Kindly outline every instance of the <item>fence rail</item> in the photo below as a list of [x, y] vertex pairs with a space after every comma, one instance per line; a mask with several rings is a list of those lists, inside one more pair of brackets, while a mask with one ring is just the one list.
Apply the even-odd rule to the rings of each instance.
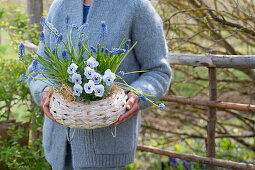
[[[203, 157], [192, 154], [187, 154], [175, 152], [148, 146], [138, 146], [136, 150], [150, 152], [161, 155], [169, 156], [177, 158], [184, 160], [208, 164], [208, 170], [216, 170], [215, 166], [227, 168], [238, 169], [255, 170], [255, 165], [251, 164], [241, 163], [234, 162], [225, 160], [215, 159], [216, 152], [215, 149], [215, 137], [216, 115], [216, 108], [223, 109], [230, 109], [242, 111], [253, 112], [255, 111], [255, 105], [235, 103], [217, 101], [217, 89], [216, 68], [236, 68], [240, 69], [255, 68], [255, 56], [249, 55], [250, 56], [235, 55], [237, 56], [229, 55], [219, 55], [207, 54], [203, 55], [193, 54], [169, 54], [169, 62], [173, 65], [184, 65], [197, 67], [199, 66], [208, 67], [209, 93], [209, 100], [203, 101], [196, 99], [189, 98], [185, 98], [181, 96], [166, 96], [162, 97], [162, 101], [174, 102], [183, 104], [187, 104], [204, 106], [209, 107], [208, 115], [207, 136], [207, 148], [206, 146], [207, 153], [207, 157]], [[24, 45], [33, 51], [35, 51], [39, 48], [33, 44], [28, 42]]]

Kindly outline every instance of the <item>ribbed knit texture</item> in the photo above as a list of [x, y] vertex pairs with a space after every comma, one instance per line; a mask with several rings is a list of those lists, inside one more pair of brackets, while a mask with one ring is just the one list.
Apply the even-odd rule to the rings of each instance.
[[[152, 100], [156, 101], [162, 96], [169, 87], [171, 76], [171, 71], [167, 57], [167, 48], [161, 19], [148, 0], [93, 0], [87, 18], [88, 27], [85, 31], [85, 35], [91, 33], [91, 36], [88, 42], [90, 45], [95, 47], [99, 41], [101, 26], [101, 20], [106, 22], [108, 31], [105, 38], [105, 42], [108, 46], [108, 49], [117, 48], [124, 38], [131, 39], [131, 43], [138, 42], [136, 46], [124, 61], [120, 67], [124, 72], [143, 70], [148, 70], [148, 72], [140, 74], [140, 73], [125, 75], [124, 78], [126, 82], [141, 92], [147, 94], [157, 96]], [[117, 126], [117, 137], [113, 139], [109, 127], [92, 130], [84, 130], [76, 129], [73, 141], [71, 142], [73, 162], [74, 168], [95, 167], [111, 167], [122, 166], [134, 162], [135, 154], [140, 125], [140, 113], [136, 116], [132, 117], [129, 121]], [[63, 169], [64, 165], [66, 150], [66, 127], [58, 124], [45, 117], [43, 128], [43, 144], [45, 151], [46, 158], [54, 169]], [[81, 25], [83, 20], [83, 0], [54, 0], [47, 17], [48, 21], [55, 25], [59, 32], [66, 35], [66, 28], [64, 20], [68, 14], [71, 24]], [[39, 105], [41, 101], [41, 93], [47, 84], [29, 78], [28, 83], [35, 102]], [[44, 30], [46, 43], [51, 49], [55, 49], [55, 36]], [[149, 102], [139, 102], [140, 108], [143, 109], [151, 105]], [[38, 53], [45, 57], [44, 52], [44, 44], [39, 45]], [[75, 44], [78, 39], [78, 34], [73, 31], [72, 37]], [[31, 65], [28, 72], [33, 73]], [[71, 128], [69, 136], [74, 131]], [[42, 75], [36, 75], [36, 77], [42, 77]], [[64, 35], [64, 42], [66, 38]]]

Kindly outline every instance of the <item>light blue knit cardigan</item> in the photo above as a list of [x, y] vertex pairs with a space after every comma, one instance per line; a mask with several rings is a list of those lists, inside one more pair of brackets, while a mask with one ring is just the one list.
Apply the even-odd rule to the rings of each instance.
[[[123, 38], [131, 39], [131, 43], [138, 42], [136, 46], [124, 61], [120, 68], [126, 72], [142, 70], [149, 70], [146, 73], [125, 75], [125, 81], [141, 92], [147, 94], [157, 96], [154, 101], [158, 100], [165, 92], [169, 87], [171, 76], [171, 69], [168, 63], [167, 54], [167, 48], [161, 19], [148, 0], [93, 0], [87, 19], [88, 27], [85, 31], [86, 34], [92, 33], [88, 44], [92, 46], [96, 46], [98, 42], [101, 28], [101, 21], [106, 21], [108, 32], [105, 38], [105, 44], [107, 44], [109, 49], [118, 47]], [[133, 162], [134, 160], [137, 142], [140, 126], [140, 111], [139, 114], [123, 124], [117, 126], [117, 137], [113, 138], [108, 127], [91, 130], [83, 130], [77, 129], [71, 144], [73, 161], [74, 168], [95, 167], [110, 167], [123, 166]], [[54, 169], [63, 169], [66, 152], [66, 127], [55, 123], [45, 116], [43, 128], [43, 145], [45, 152], [46, 158]], [[48, 21], [54, 25], [60, 33], [66, 34], [66, 28], [64, 20], [68, 14], [71, 24], [81, 25], [83, 17], [83, 0], [54, 0], [47, 17]], [[39, 105], [41, 101], [41, 93], [46, 86], [46, 84], [33, 79], [29, 79], [28, 84], [32, 95], [36, 103]], [[55, 44], [55, 37], [45, 30], [44, 31], [46, 44], [54, 50]], [[149, 102], [139, 102], [141, 110], [151, 105]], [[38, 53], [44, 56], [44, 45], [40, 43]], [[73, 41], [78, 40], [78, 34], [73, 33]], [[39, 73], [35, 77], [44, 78]], [[28, 72], [33, 73], [31, 65]], [[63, 40], [66, 41], [66, 36]], [[72, 133], [73, 129], [69, 132]]]

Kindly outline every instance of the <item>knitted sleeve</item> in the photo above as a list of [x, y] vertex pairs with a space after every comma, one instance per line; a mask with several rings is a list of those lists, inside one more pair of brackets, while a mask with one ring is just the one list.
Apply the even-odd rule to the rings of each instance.
[[[171, 79], [171, 70], [170, 66], [168, 62], [167, 54], [168, 50], [167, 45], [164, 34], [163, 26], [162, 21], [160, 17], [148, 0], [139, 0], [139, 2], [136, 6], [136, 15], [133, 23], [132, 30], [132, 42], [138, 42], [134, 49], [135, 54], [138, 61], [141, 67], [141, 70], [147, 70], [148, 72], [141, 74], [137, 80], [130, 85], [135, 88], [142, 93], [152, 95], [157, 97], [151, 97], [152, 100], [155, 101], [159, 100], [162, 95], [166, 92], [169, 87]], [[140, 109], [143, 109], [150, 106], [150, 102], [139, 101]]]
[[[37, 80], [30, 77], [29, 77], [27, 81], [30, 92], [34, 100], [37, 105], [40, 105], [41, 101], [41, 97], [42, 93], [46, 86], [47, 86], [51, 83], [49, 81], [41, 80]], [[34, 68], [33, 70], [32, 63], [28, 68], [28, 72], [33, 75], [33, 77], [40, 79], [45, 79], [45, 77], [41, 74], [39, 74], [37, 73], [45, 69], [42, 65], [38, 63], [36, 70]], [[40, 42], [39, 46], [38, 47], [37, 54], [43, 57], [47, 57], [46, 56], [44, 52], [44, 43]], [[50, 44], [50, 32], [48, 29], [44, 29], [43, 32], [44, 32], [45, 40], [46, 45], [49, 46]], [[48, 23], [49, 22], [51, 22], [53, 10], [50, 10], [52, 9], [54, 9], [56, 5], [56, 3], [53, 3], [51, 7], [47, 16]]]

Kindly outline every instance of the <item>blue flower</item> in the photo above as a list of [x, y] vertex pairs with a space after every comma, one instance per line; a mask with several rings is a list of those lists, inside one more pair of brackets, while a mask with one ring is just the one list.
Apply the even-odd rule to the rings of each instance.
[[201, 164], [202, 169], [206, 169], [206, 164]]
[[72, 26], [72, 29], [77, 30], [80, 28], [75, 24], [72, 24], [71, 28]]
[[23, 74], [20, 76], [20, 81], [26, 81], [28, 78], [28, 76]]
[[44, 42], [45, 38], [44, 34], [45, 33], [41, 32], [40, 37], [40, 41], [43, 42]]
[[106, 47], [105, 52], [107, 54], [109, 54], [109, 51]]
[[123, 71], [119, 71], [118, 75], [119, 73], [119, 76], [123, 77], [125, 74], [125, 72]]
[[144, 96], [140, 94], [139, 93], [138, 99], [142, 101], [147, 101], [147, 98]]
[[56, 54], [56, 50], [54, 48], [52, 51], [53, 56], [54, 55]]
[[77, 84], [75, 84], [73, 90], [73, 95], [78, 96], [80, 96], [81, 92], [82, 94], [82, 90], [83, 90], [81, 85]]
[[78, 46], [79, 51], [81, 51], [83, 46], [82, 47], [82, 43], [83, 42], [79, 41]]
[[84, 85], [84, 89], [86, 93], [90, 94], [94, 91], [95, 87], [95, 85], [93, 81], [92, 80], [88, 80], [90, 81]]
[[72, 74], [77, 70], [78, 66], [74, 63], [72, 63], [68, 68], [67, 72], [70, 74]]
[[99, 84], [101, 82], [102, 78], [102, 76], [98, 73], [95, 72], [93, 77], [92, 80], [93, 80], [95, 84]]
[[33, 72], [34, 71], [38, 70], [37, 69], [38, 61], [35, 59], [32, 63]]
[[107, 26], [105, 22], [106, 21], [101, 21], [101, 32], [100, 36], [104, 38], [105, 35], [107, 31]]
[[112, 73], [110, 69], [107, 69], [104, 74], [103, 79], [109, 87], [110, 86], [112, 85], [114, 80], [115, 80], [116, 76], [114, 73]]
[[174, 167], [178, 166], [179, 164], [179, 163], [178, 159], [171, 157], [169, 157], [169, 161], [171, 166]]
[[70, 19], [68, 15], [67, 16], [65, 19], [65, 23], [68, 27]]
[[183, 166], [185, 170], [189, 170], [190, 169], [189, 165], [190, 167], [190, 162], [185, 161], [181, 161], [182, 165]]
[[94, 57], [90, 57], [87, 61], [87, 67], [89, 67], [93, 69], [94, 68], [98, 66], [99, 64]]
[[165, 105], [162, 103], [159, 104], [159, 109], [162, 110], [165, 108]]
[[24, 44], [21, 43], [18, 50], [19, 59], [20, 61], [24, 61], [25, 59], [25, 48]]
[[92, 52], [96, 53], [97, 51], [95, 47], [94, 49], [93, 45], [91, 48]]
[[76, 73], [75, 72], [72, 76], [72, 83], [78, 84], [82, 84], [81, 77], [81, 75]]
[[42, 16], [41, 19], [41, 23], [42, 27], [44, 27], [46, 20], [44, 16]]
[[61, 33], [57, 38], [56, 40], [57, 44], [60, 44], [61, 43], [63, 39], [63, 35]]
[[113, 54], [116, 55], [126, 52], [126, 50], [124, 49], [120, 49], [114, 48], [112, 51]]
[[104, 86], [100, 84], [101, 85], [95, 85], [95, 96], [102, 97], [104, 93]]
[[101, 49], [101, 53], [103, 53], [105, 51], [103, 47]]
[[68, 51], [64, 50], [62, 52], [62, 57], [63, 59], [67, 59], [67, 52]]
[[93, 71], [95, 70], [89, 67], [85, 67], [84, 71], [84, 75], [85, 75], [87, 79], [92, 79], [94, 77], [94, 73], [96, 73]]
[[125, 47], [125, 50], [128, 51], [129, 49], [129, 47], [131, 40], [127, 40]]
[[83, 24], [83, 26], [82, 24], [78, 30], [79, 32], [83, 31], [87, 26], [88, 28], [88, 24], [86, 23]]

